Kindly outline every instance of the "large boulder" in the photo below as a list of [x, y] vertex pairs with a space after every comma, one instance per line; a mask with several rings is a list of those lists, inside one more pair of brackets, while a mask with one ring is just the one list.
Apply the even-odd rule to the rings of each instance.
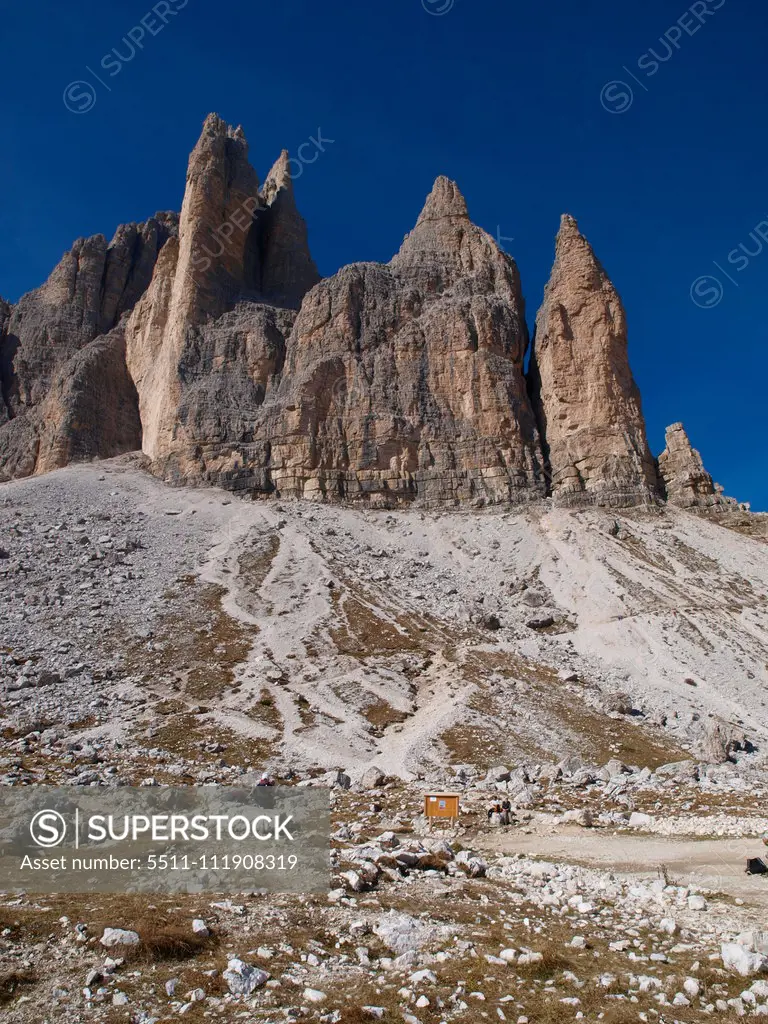
[[238, 958], [231, 958], [228, 963], [227, 969], [223, 972], [223, 977], [227, 984], [230, 994], [237, 996], [248, 996], [261, 987], [269, 980], [270, 976], [267, 972], [248, 964]]
[[721, 949], [721, 954], [724, 966], [728, 970], [732, 970], [744, 977], [750, 976], [768, 971], [768, 957], [761, 953], [753, 951], [739, 943], [723, 943]]
[[362, 774], [360, 781], [360, 785], [363, 789], [370, 790], [380, 788], [386, 780], [386, 774], [379, 768], [373, 765]]

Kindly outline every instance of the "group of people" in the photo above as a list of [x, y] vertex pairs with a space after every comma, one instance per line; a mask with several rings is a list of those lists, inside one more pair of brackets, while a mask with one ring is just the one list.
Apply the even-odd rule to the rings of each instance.
[[508, 825], [512, 823], [512, 809], [509, 800], [505, 800], [501, 803], [498, 803], [489, 808], [487, 814], [489, 824], [494, 825]]

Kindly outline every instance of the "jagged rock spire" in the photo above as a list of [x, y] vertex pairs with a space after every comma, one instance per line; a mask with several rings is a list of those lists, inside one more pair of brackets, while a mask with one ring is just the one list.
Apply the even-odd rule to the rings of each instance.
[[527, 349], [528, 337], [519, 272], [514, 260], [502, 250], [494, 239], [471, 221], [465, 199], [457, 184], [443, 175], [436, 179], [413, 230], [406, 236], [400, 249], [389, 265], [401, 278], [420, 290], [427, 299], [439, 297], [455, 288], [496, 294], [513, 305], [519, 314], [519, 329], [515, 333]]
[[298, 309], [305, 294], [321, 279], [310, 252], [306, 224], [296, 206], [288, 151], [284, 149], [267, 176], [261, 195], [267, 207], [262, 228], [261, 252], [262, 256], [261, 293], [270, 301]]
[[260, 268], [257, 222], [263, 212], [258, 177], [248, 158], [248, 145], [241, 128], [234, 128], [212, 113], [205, 120], [200, 137], [190, 155], [180, 221], [178, 243], [166, 248], [156, 267], [151, 286], [134, 311], [126, 328], [126, 355], [128, 368], [138, 390], [143, 433], [143, 450], [153, 458], [159, 458], [169, 448], [177, 428], [181, 395], [180, 368], [192, 331], [216, 319], [232, 307], [242, 293], [258, 291]]
[[[414, 253], [432, 253], [457, 264], [460, 268], [462, 244], [466, 228], [471, 227], [466, 202], [456, 183], [441, 175], [436, 181], [427, 198], [414, 228], [405, 238], [400, 251], [394, 260], [407, 262]], [[473, 229], [481, 234], [480, 229]]]
[[288, 150], [284, 149], [269, 171], [261, 191], [262, 198], [267, 205], [271, 205], [281, 190], [293, 192], [293, 181], [290, 168], [290, 155]]
[[179, 259], [172, 303], [172, 316], [188, 323], [198, 323], [220, 315], [242, 291], [256, 288], [259, 276], [258, 245], [253, 225], [264, 205], [259, 195], [259, 179], [248, 158], [248, 144], [240, 127], [233, 128], [214, 113], [205, 119], [201, 135], [190, 156], [179, 230]]
[[555, 261], [537, 322], [529, 379], [531, 395], [550, 468], [552, 494], [563, 502], [629, 505], [655, 501], [657, 487], [655, 469], [647, 441], [639, 391], [632, 376], [628, 360], [626, 317], [620, 298], [573, 217], [565, 215], [557, 237]]
[[[177, 247], [163, 251], [150, 288], [132, 316], [126, 332], [128, 366], [139, 394], [145, 453], [160, 464], [173, 460], [176, 466], [199, 456], [202, 444], [253, 435], [253, 422], [269, 382], [282, 368], [284, 347], [282, 311], [298, 308], [305, 293], [319, 278], [308, 249], [305, 225], [295, 206], [287, 152], [281, 155], [260, 193], [258, 178], [248, 159], [248, 146], [241, 128], [232, 128], [216, 115], [209, 115], [190, 157]], [[239, 303], [251, 303], [243, 321], [232, 313]]]
[[417, 228], [429, 222], [456, 218], [469, 221], [469, 215], [466, 201], [457, 184], [445, 176], [439, 176], [436, 180], [432, 190], [427, 199], [417, 222]]
[[666, 448], [658, 458], [659, 472], [666, 499], [672, 504], [682, 508], [707, 507], [722, 503], [721, 490], [714, 482], [710, 474], [705, 469], [700, 453], [693, 448], [682, 423], [674, 423], [666, 429]]

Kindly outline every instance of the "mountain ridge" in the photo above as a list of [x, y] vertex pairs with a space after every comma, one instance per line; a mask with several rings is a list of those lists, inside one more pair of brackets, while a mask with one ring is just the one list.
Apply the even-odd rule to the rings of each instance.
[[159, 214], [142, 225], [121, 225], [109, 246], [103, 236], [78, 240], [44, 284], [14, 305], [0, 303], [0, 481], [48, 471], [82, 459], [109, 457], [136, 449], [138, 440], [152, 472], [175, 484], [211, 484], [256, 496], [296, 497], [386, 506], [519, 505], [550, 496], [560, 505], [626, 507], [664, 502], [711, 511], [735, 506], [717, 488], [681, 428], [674, 427], [673, 447], [654, 460], [648, 444], [641, 399], [629, 365], [626, 316], [620, 298], [574, 218], [564, 215], [556, 244], [555, 261], [531, 342], [519, 271], [513, 258], [472, 221], [458, 185], [440, 175], [414, 227], [388, 264], [355, 263], [322, 280], [311, 256], [305, 224], [296, 206], [287, 151], [281, 153], [262, 185], [250, 162], [244, 132], [211, 113], [190, 156], [182, 214]]

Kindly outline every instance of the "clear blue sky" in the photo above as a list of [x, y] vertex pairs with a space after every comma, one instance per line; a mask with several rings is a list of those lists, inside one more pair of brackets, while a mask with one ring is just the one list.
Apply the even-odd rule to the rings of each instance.
[[[607, 0], [516, 3], [509, 0], [285, 0], [276, 3], [170, 0], [158, 7], [166, 26], [143, 0], [79, 0], [71, 5], [42, 0], [34, 4], [8, 4], [3, 13], [3, 145], [0, 151], [0, 294], [11, 300], [40, 283], [76, 237], [103, 231], [109, 237], [118, 223], [180, 207], [187, 155], [209, 110], [244, 126], [261, 178], [284, 146], [294, 153], [321, 128], [325, 152], [305, 168], [296, 186], [316, 259], [324, 275], [354, 260], [388, 260], [412, 225], [435, 176], [443, 172], [459, 182], [476, 223], [502, 236], [521, 269], [531, 323], [540, 302], [561, 212], [575, 214], [623, 296], [629, 314], [631, 363], [642, 390], [652, 449], [660, 452], [665, 425], [682, 419], [713, 474], [731, 495], [768, 509], [765, 445], [768, 243], [749, 236], [768, 216], [768, 76], [765, 55], [768, 15], [765, 0], [701, 0], [690, 7], [666, 0], [630, 4]], [[62, 99], [68, 84], [80, 80], [93, 84], [95, 104], [87, 113], [69, 113]], [[75, 108], [91, 102], [83, 85], [67, 93]], [[140, 47], [132, 60], [124, 38], [133, 30]], [[704, 274], [721, 279], [722, 295], [709, 279], [691, 287]], [[728, 257], [742, 242], [753, 255]]]

